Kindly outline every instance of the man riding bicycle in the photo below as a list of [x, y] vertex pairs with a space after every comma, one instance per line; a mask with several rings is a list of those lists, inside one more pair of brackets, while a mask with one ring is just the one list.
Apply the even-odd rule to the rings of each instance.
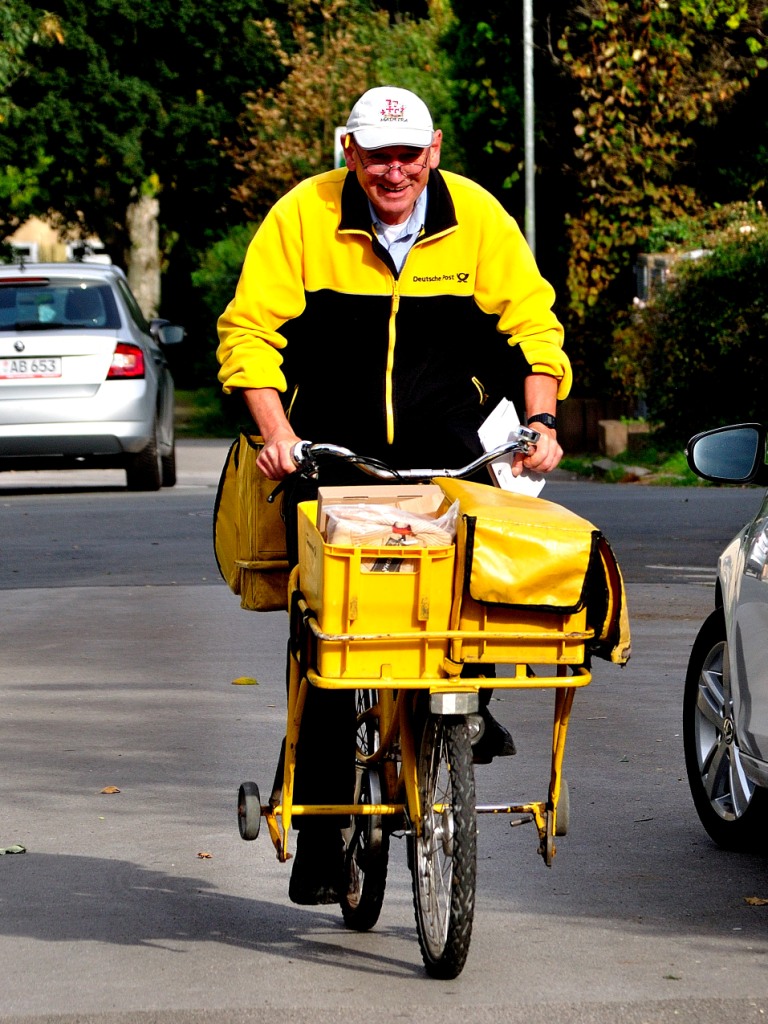
[[[351, 109], [343, 142], [346, 167], [319, 174], [299, 184], [273, 206], [248, 248], [235, 296], [219, 319], [219, 377], [226, 393], [240, 391], [265, 443], [258, 464], [270, 479], [287, 481], [284, 504], [290, 561], [296, 563], [296, 504], [315, 495], [317, 484], [363, 482], [353, 469], [312, 482], [294, 477], [293, 446], [304, 438], [335, 443], [395, 465], [464, 465], [481, 452], [477, 429], [501, 397], [512, 398], [541, 436], [535, 451], [514, 466], [546, 473], [555, 468], [563, 455], [556, 434], [556, 403], [570, 391], [571, 373], [560, 324], [552, 311], [554, 292], [541, 275], [516, 222], [489, 193], [465, 177], [438, 170], [442, 137], [422, 99], [403, 88], [384, 86], [367, 91]], [[350, 692], [310, 690], [297, 757], [296, 797], [305, 803], [349, 803], [354, 771], [354, 710]], [[341, 825], [335, 818], [303, 817], [289, 891], [292, 901], [305, 904], [337, 902], [342, 868]], [[477, 763], [515, 752], [511, 737], [483, 706], [484, 729], [474, 753]]]

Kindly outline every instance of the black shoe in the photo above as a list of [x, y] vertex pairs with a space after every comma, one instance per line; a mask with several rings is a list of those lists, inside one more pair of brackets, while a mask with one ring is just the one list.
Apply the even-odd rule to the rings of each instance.
[[296, 852], [289, 885], [289, 899], [297, 905], [329, 905], [339, 903], [343, 877], [343, 843], [339, 829], [326, 826], [304, 826], [298, 832]]
[[516, 749], [513, 738], [510, 732], [494, 718], [486, 708], [481, 708], [477, 716], [482, 719], [482, 726], [477, 739], [473, 744], [473, 763], [478, 764], [490, 764], [494, 757], [511, 756], [516, 754]]

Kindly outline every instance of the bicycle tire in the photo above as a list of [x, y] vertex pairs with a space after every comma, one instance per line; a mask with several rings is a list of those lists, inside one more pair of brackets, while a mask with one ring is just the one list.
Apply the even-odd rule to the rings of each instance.
[[423, 728], [417, 767], [418, 784], [422, 808], [422, 833], [409, 838], [414, 906], [420, 948], [427, 973], [438, 980], [456, 978], [463, 969], [469, 950], [474, 914], [477, 862], [477, 822], [472, 748], [464, 718], [429, 716]]
[[[344, 831], [345, 850], [344, 863], [345, 888], [341, 895], [340, 904], [345, 925], [352, 930], [367, 931], [374, 927], [378, 920], [383, 903], [388, 869], [389, 833], [381, 815], [357, 815], [353, 820], [350, 828]], [[379, 745], [378, 721], [372, 712], [379, 700], [375, 690], [361, 690], [356, 692], [356, 707], [358, 720], [357, 747], [362, 756], [371, 755]], [[382, 803], [381, 779], [378, 768], [358, 762], [356, 769], [355, 803]]]

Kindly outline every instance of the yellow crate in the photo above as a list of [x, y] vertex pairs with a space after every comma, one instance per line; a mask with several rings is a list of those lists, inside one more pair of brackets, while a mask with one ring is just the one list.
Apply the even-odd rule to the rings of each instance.
[[[422, 634], [448, 630], [451, 609], [455, 550], [453, 546], [399, 549], [395, 547], [357, 547], [326, 544], [316, 526], [317, 502], [304, 502], [299, 505], [299, 548], [300, 588], [308, 604], [316, 615], [322, 632], [329, 634], [373, 634], [373, 639], [363, 641], [318, 640], [317, 672], [331, 678], [358, 677], [369, 679], [388, 678], [435, 678], [444, 676], [443, 661], [447, 651], [448, 640], [429, 639]], [[377, 559], [402, 562], [402, 570], [397, 572], [367, 571], [366, 566]], [[390, 640], [386, 633], [413, 633], [413, 638]]]
[[[508, 637], [501, 638], [465, 639], [461, 641], [461, 655], [463, 659], [488, 663], [525, 664], [558, 664], [571, 665], [582, 664], [585, 659], [585, 639], [583, 635], [587, 628], [587, 608], [574, 613], [542, 612], [476, 601], [465, 591], [455, 607], [452, 626], [459, 630], [509, 633]], [[453, 646], [452, 657], [458, 658], [458, 646]], [[577, 635], [561, 637], [554, 635], [559, 633]]]

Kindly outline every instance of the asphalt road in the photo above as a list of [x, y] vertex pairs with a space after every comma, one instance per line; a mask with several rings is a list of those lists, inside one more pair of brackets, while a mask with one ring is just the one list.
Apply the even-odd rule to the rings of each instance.
[[[428, 1013], [448, 1022], [710, 1022], [760, 1020], [768, 1010], [768, 908], [747, 899], [768, 896], [764, 858], [721, 853], [706, 837], [693, 810], [684, 776], [679, 717], [685, 664], [698, 626], [711, 607], [716, 552], [760, 503], [759, 492], [549, 482], [543, 496], [562, 502], [603, 527], [624, 568], [633, 630], [633, 657], [625, 669], [597, 662], [592, 685], [577, 694], [565, 762], [571, 795], [571, 826], [550, 869], [539, 859], [531, 826], [511, 830], [503, 818], [481, 818], [478, 899], [470, 958], [460, 979], [446, 984], [424, 977], [416, 940], [404, 848], [394, 842], [385, 906], [377, 929], [364, 935], [346, 931], [333, 908], [298, 908], [287, 900], [288, 866], [279, 864], [266, 837], [246, 845], [238, 836], [234, 806], [238, 783], [250, 777], [268, 790], [282, 730], [284, 615], [245, 613], [218, 577], [210, 548], [210, 517], [222, 445], [181, 445], [179, 487], [156, 495], [128, 495], [121, 478], [0, 474], [0, 848], [21, 842], [28, 852], [0, 857], [0, 1024], [249, 1024], [279, 1018], [291, 1022], [420, 1020]], [[480, 800], [542, 798], [547, 786], [550, 702], [547, 694], [500, 692], [493, 712], [515, 732], [519, 755], [476, 770]], [[254, 677], [259, 685], [232, 686], [239, 677]]]

